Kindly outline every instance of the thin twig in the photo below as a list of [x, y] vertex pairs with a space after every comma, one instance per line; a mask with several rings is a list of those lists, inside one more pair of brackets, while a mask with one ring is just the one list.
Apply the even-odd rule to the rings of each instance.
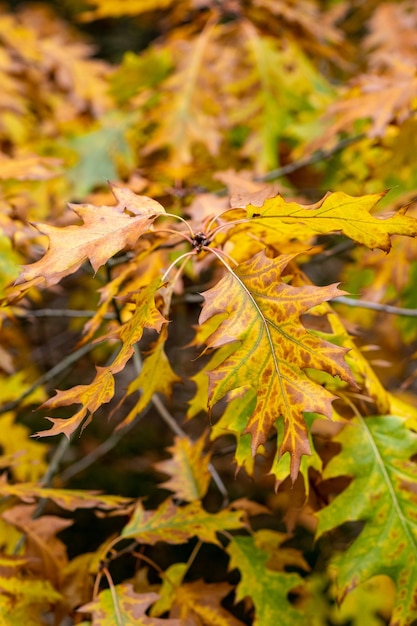
[[[29, 318], [33, 317], [38, 318], [62, 317], [69, 318], [91, 318], [98, 312], [91, 310], [81, 310], [59, 309], [54, 309], [24, 310], [20, 309], [19, 311], [14, 311], [13, 314], [19, 318]], [[103, 319], [115, 319], [116, 315], [112, 313], [108, 313], [103, 316]]]
[[264, 175], [261, 175], [254, 178], [255, 182], [269, 182], [308, 166], [329, 158], [338, 152], [351, 145], [358, 142], [366, 137], [366, 133], [361, 133], [361, 134], [343, 139], [334, 146], [326, 150], [318, 150], [311, 155], [271, 171]]
[[396, 315], [412, 317], [417, 317], [417, 309], [411, 309], [393, 306], [391, 305], [377, 303], [369, 301], [359, 300], [349, 297], [341, 296], [331, 300], [331, 302], [344, 304], [348, 306], [367, 309], [383, 312]]

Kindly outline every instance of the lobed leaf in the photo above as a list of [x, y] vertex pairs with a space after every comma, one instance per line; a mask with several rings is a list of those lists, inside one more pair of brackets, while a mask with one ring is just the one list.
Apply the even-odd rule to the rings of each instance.
[[132, 518], [122, 531], [121, 538], [137, 538], [142, 543], [154, 545], [157, 541], [165, 541], [171, 544], [179, 544], [187, 542], [191, 538], [197, 536], [201, 541], [218, 544], [216, 533], [226, 530], [241, 529], [243, 525], [241, 512], [226, 509], [214, 514], [207, 513], [202, 507], [200, 501], [193, 502], [183, 507], [178, 507], [169, 499], [162, 503], [156, 511], [146, 511], [139, 502], [136, 508]]
[[417, 236], [417, 218], [405, 215], [406, 208], [401, 209], [394, 215], [390, 217], [374, 217], [370, 212], [385, 194], [370, 194], [359, 197], [350, 196], [342, 192], [328, 193], [324, 198], [317, 203], [310, 206], [304, 206], [294, 202], [286, 202], [280, 195], [266, 200], [261, 207], [247, 205], [247, 215], [257, 224], [276, 233], [292, 233], [293, 237], [303, 240], [312, 235], [319, 235], [339, 232], [356, 242], [365, 245], [369, 248], [379, 248], [387, 252], [391, 249], [391, 235], [396, 235]]
[[216, 349], [235, 342], [235, 351], [209, 372], [209, 407], [213, 405], [235, 389], [255, 389], [257, 396], [257, 403], [244, 432], [252, 434], [252, 456], [265, 441], [278, 419], [282, 417], [284, 424], [284, 434], [279, 450], [280, 456], [289, 451], [291, 458], [291, 477], [294, 482], [298, 472], [302, 455], [310, 453], [307, 430], [303, 417], [304, 411], [331, 417], [333, 395], [320, 384], [313, 382], [304, 371], [308, 368], [324, 371], [354, 385], [354, 379], [343, 357], [347, 350], [334, 345], [307, 331], [300, 321], [300, 316], [313, 307], [340, 294], [336, 285], [325, 287], [302, 286], [294, 287], [281, 281], [281, 274], [292, 257], [287, 254], [271, 260], [262, 252], [225, 275], [216, 286], [203, 294], [205, 301], [199, 320], [201, 325], [220, 313], [226, 315], [206, 341], [208, 347]]
[[267, 567], [269, 556], [268, 552], [256, 545], [256, 539], [252, 537], [235, 536], [226, 549], [230, 557], [230, 569], [239, 568], [241, 579], [237, 587], [236, 601], [247, 597], [251, 598], [255, 608], [255, 615], [254, 626], [275, 626], [279, 624], [283, 626], [293, 626], [305, 624], [305, 615], [296, 609], [288, 600], [288, 595], [291, 590], [300, 585], [302, 579], [298, 574], [279, 571], [273, 571]]
[[146, 613], [150, 605], [154, 603], [158, 598], [158, 594], [152, 592], [140, 594], [136, 593], [130, 583], [124, 583], [102, 591], [95, 600], [79, 608], [78, 611], [83, 613], [88, 612], [92, 612], [92, 626], [181, 626], [181, 622], [176, 619], [170, 619], [164, 620], [153, 617], [148, 617]]
[[376, 575], [385, 574], [392, 578], [397, 588], [391, 626], [406, 626], [417, 618], [416, 582], [417, 578], [417, 499], [416, 494], [417, 466], [411, 459], [417, 452], [417, 435], [407, 429], [402, 418], [390, 415], [353, 420], [335, 439], [342, 447], [342, 451], [329, 462], [324, 473], [324, 479], [346, 476], [353, 478], [350, 485], [327, 506], [318, 513], [319, 522], [317, 537], [347, 522], [363, 522], [364, 526], [359, 535], [341, 556], [334, 561], [338, 572], [339, 597], [343, 598], [350, 589]]
[[197, 500], [201, 500], [206, 494], [211, 477], [209, 469], [210, 455], [203, 453], [206, 441], [206, 436], [204, 435], [195, 441], [191, 441], [188, 437], [176, 437], [173, 445], [168, 449], [171, 454], [170, 458], [159, 462], [154, 465], [155, 469], [170, 476], [169, 480], [164, 482], [159, 486], [174, 492], [176, 498], [183, 501], [190, 502]]
[[3, 496], [14, 496], [27, 503], [32, 503], [38, 499], [50, 499], [63, 509], [72, 511], [82, 508], [97, 508], [103, 510], [110, 510], [119, 508], [128, 504], [130, 500], [121, 496], [102, 495], [90, 491], [84, 490], [59, 489], [43, 487], [33, 483], [23, 483], [9, 484], [3, 481], [0, 485], [0, 494]]
[[155, 218], [160, 214], [166, 212], [158, 202], [144, 196], [139, 196], [126, 188], [119, 188], [113, 185], [111, 190], [119, 204], [112, 206], [103, 206], [99, 207], [88, 204], [78, 205], [69, 205], [83, 221], [83, 225], [73, 225], [61, 228], [45, 224], [37, 225], [37, 229], [49, 237], [49, 246], [45, 255], [38, 261], [25, 267], [15, 283], [22, 286], [12, 296], [20, 295], [33, 285], [51, 286], [57, 283], [64, 277], [74, 273], [88, 258], [95, 272], [115, 254], [126, 247], [133, 247], [139, 237], [148, 231]]
[[180, 382], [182, 380], [172, 369], [168, 359], [164, 350], [165, 343], [168, 335], [167, 326], [163, 325], [158, 339], [153, 346], [150, 353], [144, 361], [139, 376], [130, 383], [126, 395], [123, 400], [137, 390], [141, 391], [140, 397], [124, 420], [119, 424], [118, 428], [125, 426], [135, 419], [138, 414], [152, 401], [152, 398], [155, 393], [163, 393], [168, 399], [171, 395], [173, 385]]

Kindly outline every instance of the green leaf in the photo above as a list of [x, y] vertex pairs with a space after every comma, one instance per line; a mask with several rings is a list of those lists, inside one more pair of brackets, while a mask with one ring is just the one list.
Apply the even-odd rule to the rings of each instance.
[[193, 502], [183, 507], [176, 507], [172, 501], [168, 499], [162, 503], [156, 511], [146, 511], [139, 503], [130, 521], [122, 531], [121, 536], [125, 538], [136, 538], [142, 543], [154, 544], [158, 541], [165, 541], [171, 544], [181, 544], [196, 536], [203, 541], [218, 544], [216, 533], [226, 530], [239, 529], [243, 527], [240, 511], [230, 511], [226, 509], [214, 514], [207, 513], [201, 506], [200, 501]]
[[300, 585], [302, 579], [298, 574], [270, 570], [267, 566], [270, 557], [270, 553], [257, 546], [255, 538], [238, 536], [233, 538], [226, 550], [231, 557], [230, 568], [238, 568], [242, 578], [238, 585], [236, 597], [237, 602], [246, 597], [251, 598], [255, 608], [255, 615], [254, 626], [294, 626], [306, 623], [302, 614], [288, 601], [288, 595], [291, 590]]
[[416, 495], [417, 465], [409, 459], [417, 454], [417, 436], [406, 428], [402, 419], [391, 415], [352, 420], [334, 440], [342, 445], [342, 451], [331, 460], [324, 472], [324, 479], [346, 476], [352, 477], [351, 484], [324, 509], [318, 513], [319, 521], [317, 537], [347, 522], [364, 522], [364, 528], [346, 551], [334, 560], [338, 575], [339, 597], [343, 598], [350, 589], [376, 575], [384, 574], [390, 576], [396, 585], [397, 591], [391, 625], [406, 626], [417, 618], [416, 582], [417, 578], [417, 499]]

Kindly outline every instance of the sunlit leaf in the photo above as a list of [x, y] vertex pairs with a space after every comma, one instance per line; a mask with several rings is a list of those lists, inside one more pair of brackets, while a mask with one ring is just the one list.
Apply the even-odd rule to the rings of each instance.
[[33, 285], [42, 284], [46, 286], [54, 285], [67, 275], [75, 272], [83, 262], [89, 259], [95, 272], [111, 257], [124, 248], [134, 246], [138, 238], [147, 231], [156, 217], [164, 211], [163, 207], [157, 202], [149, 198], [137, 195], [127, 189], [112, 186], [112, 190], [118, 204], [114, 206], [69, 205], [84, 222], [81, 226], [76, 225], [59, 228], [45, 224], [37, 226], [38, 230], [49, 237], [49, 247], [44, 257], [32, 265], [25, 266], [16, 283], [26, 289]]
[[417, 220], [413, 217], [405, 215], [406, 208], [400, 210], [390, 217], [374, 217], [370, 212], [385, 194], [371, 194], [356, 198], [348, 195], [343, 192], [335, 192], [327, 195], [319, 202], [310, 206], [304, 206], [294, 202], [287, 202], [280, 196], [266, 200], [261, 207], [247, 205], [247, 215], [266, 229], [272, 229], [276, 231], [291, 232], [293, 237], [304, 239], [310, 235], [326, 234], [340, 232], [358, 243], [363, 244], [370, 248], [380, 248], [385, 251], [389, 251], [391, 244], [390, 236], [396, 234], [411, 236], [417, 236]]

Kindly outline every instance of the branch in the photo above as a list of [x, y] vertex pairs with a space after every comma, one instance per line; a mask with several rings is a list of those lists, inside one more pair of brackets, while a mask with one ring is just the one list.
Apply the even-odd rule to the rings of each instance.
[[351, 145], [358, 142], [366, 137], [366, 133], [361, 133], [361, 134], [343, 139], [333, 146], [333, 147], [326, 150], [321, 149], [315, 152], [311, 155], [271, 171], [264, 175], [254, 177], [255, 182], [268, 182], [292, 173], [307, 166], [308, 166], [329, 158], [338, 152]]
[[397, 315], [412, 317], [417, 317], [417, 309], [411, 309], [398, 307], [390, 305], [377, 303], [369, 301], [357, 300], [358, 299], [342, 296], [340, 296], [332, 300], [331, 302], [340, 303], [349, 306], [368, 309], [387, 313]]
[[0, 414], [17, 409], [27, 397], [31, 395], [35, 390], [51, 380], [53, 378], [75, 362], [80, 358], [95, 348], [97, 346], [90, 344], [83, 346], [65, 358], [59, 363], [37, 379], [18, 399], [6, 403], [0, 407]]
[[[38, 318], [49, 317], [56, 317], [79, 318], [87, 317], [90, 318], [96, 314], [96, 311], [90, 310], [81, 310], [59, 309], [41, 309], [37, 310], [21, 310], [12, 312], [17, 318], [27, 318], [34, 317]], [[103, 316], [103, 319], [115, 319], [116, 315], [112, 313], [108, 313]]]

